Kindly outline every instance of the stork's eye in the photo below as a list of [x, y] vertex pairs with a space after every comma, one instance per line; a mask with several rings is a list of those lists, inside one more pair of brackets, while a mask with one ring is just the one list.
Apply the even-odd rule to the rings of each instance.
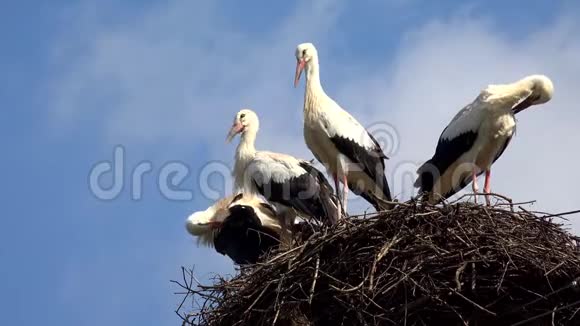
[[306, 54], [307, 50], [305, 48], [302, 52], [302, 56], [306, 56]]
[[233, 198], [231, 203], [230, 204], [239, 200], [243, 198], [243, 193], [240, 193], [238, 194]]
[[245, 117], [245, 113], [243, 113], [240, 115], [240, 119], [243, 119]]

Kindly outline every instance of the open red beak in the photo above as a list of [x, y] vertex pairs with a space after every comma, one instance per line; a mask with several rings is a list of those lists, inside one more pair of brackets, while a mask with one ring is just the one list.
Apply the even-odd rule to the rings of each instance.
[[301, 60], [297, 60], [296, 70], [295, 74], [294, 87], [297, 87], [298, 83], [300, 79], [301, 74], [304, 69], [305, 64], [305, 60], [303, 59], [299, 59]]
[[231, 128], [226, 138], [226, 142], [230, 143], [234, 136], [243, 131], [244, 127], [241, 123], [237, 122], [235, 122]]

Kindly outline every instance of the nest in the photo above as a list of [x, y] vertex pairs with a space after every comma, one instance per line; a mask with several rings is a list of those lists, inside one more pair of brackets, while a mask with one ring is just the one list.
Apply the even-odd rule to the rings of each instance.
[[[295, 246], [289, 251], [276, 250], [265, 256], [261, 263], [240, 268], [240, 273], [229, 280], [217, 276], [214, 284], [207, 286], [195, 282], [192, 271], [184, 269], [184, 280], [175, 283], [186, 289], [184, 300], [177, 310], [185, 325], [488, 325], [580, 325], [580, 290], [576, 278], [580, 276], [580, 238], [574, 236], [553, 220], [558, 216], [528, 211], [504, 202], [486, 207], [464, 202], [440, 206], [435, 206], [411, 202], [398, 205], [394, 210], [369, 216], [344, 220], [334, 227], [319, 228], [309, 227], [300, 232]], [[184, 303], [188, 297], [195, 306], [187, 308]]]

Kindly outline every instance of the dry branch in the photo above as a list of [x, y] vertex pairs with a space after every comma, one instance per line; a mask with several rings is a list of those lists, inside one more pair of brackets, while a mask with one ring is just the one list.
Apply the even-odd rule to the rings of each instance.
[[240, 274], [229, 280], [220, 278], [211, 286], [196, 285], [189, 271], [187, 281], [179, 283], [200, 307], [185, 312], [183, 303], [178, 310], [186, 325], [472, 325], [509, 325], [519, 323], [527, 325], [580, 325], [580, 291], [576, 278], [580, 276], [580, 240], [553, 221], [559, 214], [536, 213], [499, 203], [493, 207], [485, 207], [463, 202], [436, 206], [411, 202], [386, 212], [341, 222], [333, 228], [319, 228], [309, 225], [300, 232], [294, 249], [286, 252], [272, 252], [258, 264], [241, 268]]

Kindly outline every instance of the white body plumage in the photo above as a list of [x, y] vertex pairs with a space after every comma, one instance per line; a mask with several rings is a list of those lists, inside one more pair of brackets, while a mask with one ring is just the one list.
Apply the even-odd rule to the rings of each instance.
[[441, 134], [434, 156], [418, 169], [419, 176], [414, 185], [429, 193], [429, 200], [433, 202], [450, 197], [472, 181], [474, 193], [478, 191], [476, 176], [482, 173], [486, 173], [485, 193], [491, 192], [489, 184], [491, 165], [503, 154], [515, 132], [516, 126], [515, 114], [533, 105], [545, 103], [551, 99], [553, 92], [553, 85], [549, 78], [542, 75], [531, 75], [511, 84], [495, 85], [490, 85], [484, 89], [474, 101], [458, 112]]

